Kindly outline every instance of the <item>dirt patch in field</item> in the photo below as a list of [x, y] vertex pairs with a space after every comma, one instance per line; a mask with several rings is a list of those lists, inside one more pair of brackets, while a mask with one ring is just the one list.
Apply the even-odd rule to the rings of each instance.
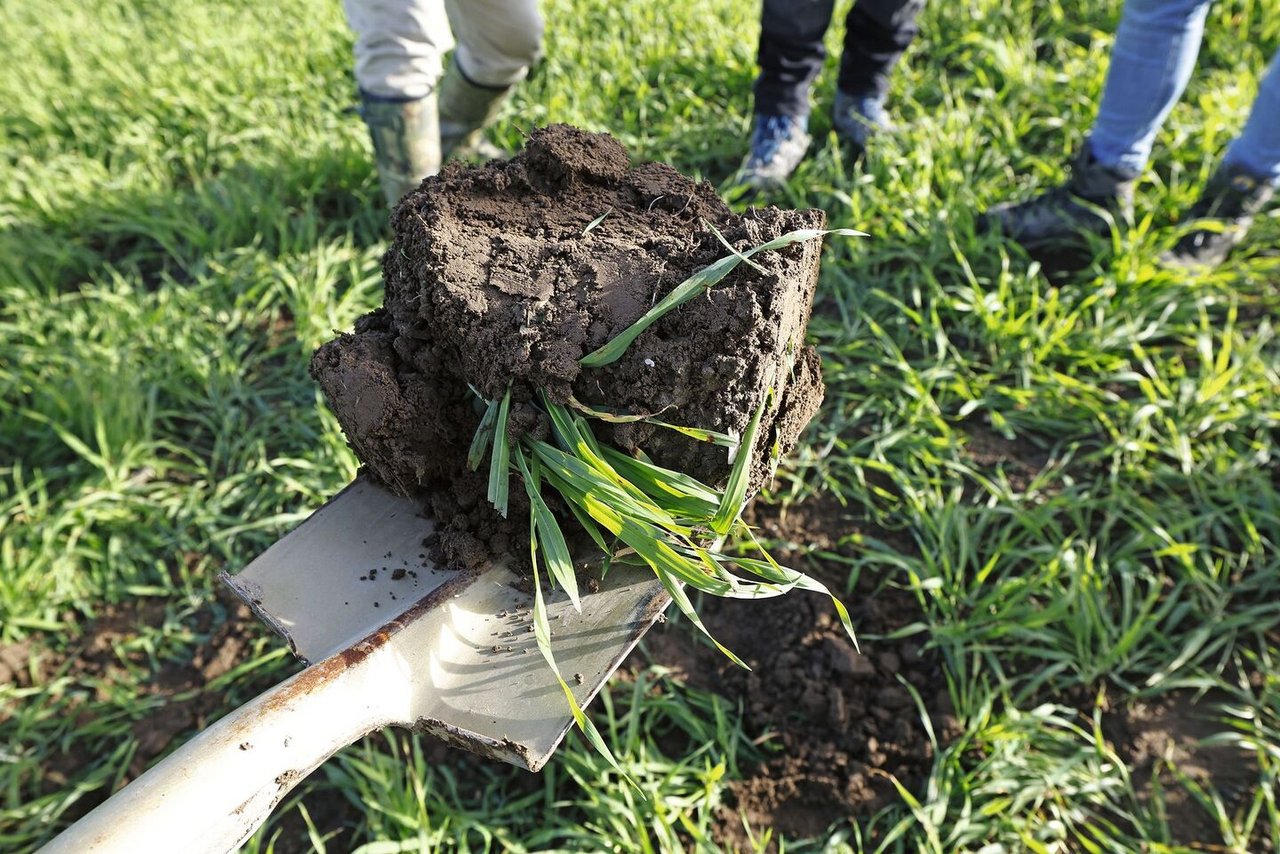
[[[125, 783], [139, 776], [155, 758], [168, 751], [182, 734], [202, 729], [225, 710], [226, 698], [221, 691], [208, 688], [247, 656], [246, 646], [263, 631], [244, 605], [228, 595], [220, 597], [218, 608], [204, 608], [190, 618], [188, 628], [204, 638], [190, 650], [190, 659], [164, 661], [141, 680], [137, 669], [151, 667], [146, 652], [128, 646], [147, 626], [161, 626], [169, 617], [163, 600], [141, 598], [107, 606], [64, 651], [32, 650], [31, 657], [20, 670], [19, 685], [31, 668], [45, 676], [56, 674], [70, 679], [85, 695], [82, 711], [86, 725], [95, 714], [93, 705], [108, 702], [118, 685], [127, 685], [140, 696], [161, 701], [129, 727], [138, 745], [122, 778]], [[90, 755], [81, 744], [74, 742], [68, 751], [51, 757], [45, 768], [44, 788], [52, 790], [66, 786], [79, 771], [102, 758], [97, 754]], [[87, 794], [74, 809], [79, 816], [108, 796], [106, 791]]]
[[1009, 439], [977, 421], [969, 421], [961, 425], [964, 433], [963, 456], [979, 470], [992, 476], [1002, 473], [1014, 490], [1025, 494], [1034, 480], [1049, 463], [1050, 457], [1046, 451], [1025, 438], [1017, 437]]
[[[889, 640], [882, 637], [921, 619], [920, 609], [910, 593], [883, 588], [865, 572], [853, 592], [843, 592], [848, 566], [815, 556], [816, 551], [846, 552], [858, 533], [892, 540], [892, 534], [865, 526], [832, 498], [819, 496], [784, 512], [775, 507], [759, 507], [753, 520], [767, 536], [784, 542], [776, 556], [824, 581], [845, 600], [860, 636], [861, 653], [852, 646], [826, 597], [798, 592], [762, 603], [706, 599], [701, 612], [712, 633], [752, 667], [751, 673], [736, 667], [713, 649], [695, 642], [685, 627], [651, 630], [644, 643], [653, 661], [673, 668], [685, 683], [743, 702], [745, 728], [772, 755], [730, 786], [731, 797], [720, 814], [716, 840], [727, 848], [750, 848], [741, 817], [745, 817], [756, 833], [771, 829], [792, 839], [817, 837], [837, 821], [869, 815], [897, 798], [893, 778], [915, 790], [928, 773], [933, 756], [921, 715], [928, 714], [944, 744], [957, 728], [939, 661], [922, 647], [923, 637]], [[907, 686], [918, 692], [919, 705]]]
[[[1151, 700], [1141, 701], [1107, 712], [1103, 718], [1103, 733], [1131, 771], [1139, 802], [1151, 808], [1159, 792], [1174, 845], [1213, 851], [1222, 845], [1222, 833], [1212, 815], [1200, 805], [1180, 780], [1179, 776], [1216, 791], [1232, 815], [1248, 804], [1259, 781], [1259, 768], [1253, 752], [1230, 744], [1204, 744], [1204, 740], [1227, 731], [1220, 705], [1231, 702], [1229, 697], [1211, 695], [1200, 697], [1189, 691], [1177, 691]], [[1259, 838], [1256, 843], [1268, 846], [1266, 840]]]
[[[658, 414], [667, 422], [740, 435], [761, 405], [766, 413], [752, 449], [751, 492], [767, 478], [773, 449], [789, 450], [821, 402], [822, 386], [818, 356], [803, 342], [817, 279], [820, 240], [754, 256], [757, 267], [742, 265], [706, 294], [680, 306], [648, 329], [613, 364], [583, 369], [578, 360], [619, 334], [689, 276], [729, 253], [711, 226], [741, 250], [797, 229], [822, 227], [823, 212], [765, 209], [733, 214], [711, 188], [656, 162], [631, 166], [626, 150], [609, 136], [554, 125], [532, 133], [524, 150], [512, 160], [475, 167], [453, 165], [403, 198], [392, 216], [395, 238], [384, 259], [385, 304], [317, 352], [311, 367], [356, 454], [379, 480], [400, 494], [424, 499], [442, 525], [439, 546], [446, 562], [470, 568], [511, 552], [510, 544], [524, 533], [528, 499], [513, 489], [509, 527], [484, 500], [487, 473], [467, 471], [465, 459], [485, 401], [512, 394], [510, 437], [545, 436], [550, 426], [535, 400], [542, 391], [553, 400]], [[601, 425], [598, 438], [628, 451], [641, 447], [657, 462], [718, 486], [731, 469], [725, 450], [647, 423]]]

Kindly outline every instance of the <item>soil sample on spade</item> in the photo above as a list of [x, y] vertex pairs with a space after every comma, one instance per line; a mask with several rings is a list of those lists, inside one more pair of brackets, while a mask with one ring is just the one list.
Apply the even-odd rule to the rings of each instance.
[[[741, 251], [797, 229], [824, 227], [824, 213], [767, 208], [735, 215], [706, 182], [697, 182], [660, 163], [631, 164], [626, 150], [610, 136], [553, 126], [533, 132], [516, 158], [475, 167], [452, 165], [403, 198], [392, 215], [394, 239], [384, 258], [385, 303], [317, 351], [310, 366], [356, 454], [374, 477], [399, 494], [421, 499], [439, 526], [442, 558], [455, 566], [474, 567], [518, 550], [527, 537], [527, 499], [520, 488], [511, 489], [510, 525], [486, 502], [487, 466], [471, 473], [465, 460], [486, 401], [513, 394], [508, 434], [513, 442], [526, 432], [547, 433], [547, 419], [534, 403], [540, 390], [554, 400], [656, 415], [668, 423], [741, 435], [762, 402], [766, 407], [751, 453], [749, 495], [764, 485], [774, 452], [790, 450], [820, 403], [823, 389], [818, 355], [804, 343], [822, 248], [817, 238], [755, 255], [707, 292], [667, 314], [632, 342], [620, 359], [604, 367], [582, 368], [578, 361], [622, 332], [686, 278], [729, 253], [710, 226]], [[597, 438], [629, 452], [641, 448], [657, 463], [722, 487], [732, 468], [725, 449], [650, 423], [599, 424]]]

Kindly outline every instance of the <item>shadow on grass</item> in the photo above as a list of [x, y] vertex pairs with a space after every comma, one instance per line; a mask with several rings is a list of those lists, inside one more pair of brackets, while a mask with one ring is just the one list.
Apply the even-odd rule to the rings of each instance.
[[0, 232], [0, 275], [20, 287], [39, 287], [51, 292], [71, 290], [109, 271], [136, 277], [152, 288], [166, 277], [180, 284], [196, 278], [210, 257], [247, 245], [275, 256], [295, 253], [348, 234], [358, 247], [371, 246], [384, 238], [388, 219], [372, 175], [372, 164], [365, 152], [347, 145], [317, 152], [282, 152], [275, 162], [242, 162], [211, 177], [178, 182], [169, 190], [148, 187], [117, 190], [94, 187], [94, 192], [69, 198], [59, 205], [24, 216]]

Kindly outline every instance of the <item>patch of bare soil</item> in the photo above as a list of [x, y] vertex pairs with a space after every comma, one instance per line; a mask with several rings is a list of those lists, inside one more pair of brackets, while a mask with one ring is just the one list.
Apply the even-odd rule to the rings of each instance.
[[[797, 593], [760, 603], [704, 598], [702, 614], [712, 633], [752, 667], [751, 673], [737, 668], [712, 648], [693, 641], [686, 629], [654, 628], [644, 640], [653, 661], [673, 668], [687, 684], [742, 702], [748, 736], [762, 740], [769, 757], [731, 787], [731, 798], [720, 815], [717, 840], [726, 848], [747, 848], [748, 840], [741, 820], [744, 816], [756, 832], [771, 829], [792, 839], [818, 837], [835, 822], [869, 815], [897, 798], [892, 778], [914, 790], [928, 774], [933, 755], [921, 716], [927, 713], [943, 743], [954, 736], [956, 724], [938, 659], [922, 650], [921, 639], [883, 640], [883, 636], [921, 619], [920, 609], [911, 594], [881, 587], [865, 572], [856, 590], [841, 594], [860, 634], [861, 653], [850, 643], [826, 597]], [[836, 562], [805, 560], [813, 549], [839, 549], [839, 538], [863, 529], [858, 520], [833, 499], [819, 496], [782, 513], [777, 507], [758, 507], [754, 521], [767, 535], [793, 544], [776, 552], [781, 560], [815, 574], [835, 591], [842, 591], [848, 568]], [[883, 539], [892, 538], [883, 531], [863, 530]], [[908, 687], [917, 691], [923, 712]]]
[[965, 437], [963, 455], [979, 470], [991, 475], [1002, 472], [1015, 492], [1026, 493], [1035, 478], [1048, 465], [1049, 456], [1044, 450], [1021, 436], [1010, 440], [974, 419], [962, 425]]
[[1204, 740], [1224, 731], [1219, 707], [1227, 698], [1211, 695], [1198, 698], [1190, 691], [1175, 691], [1155, 699], [1137, 702], [1108, 712], [1103, 717], [1103, 733], [1130, 770], [1140, 803], [1149, 807], [1159, 790], [1174, 845], [1203, 850], [1218, 850], [1222, 844], [1222, 834], [1209, 812], [1199, 805], [1178, 778], [1180, 774], [1201, 786], [1211, 786], [1223, 798], [1229, 812], [1234, 814], [1251, 800], [1260, 777], [1256, 757], [1249, 751], [1230, 744], [1204, 744]]

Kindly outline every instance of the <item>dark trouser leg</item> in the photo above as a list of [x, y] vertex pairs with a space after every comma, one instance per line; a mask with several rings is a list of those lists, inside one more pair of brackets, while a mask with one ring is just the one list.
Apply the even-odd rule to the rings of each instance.
[[892, 69], [919, 31], [917, 18], [924, 5], [924, 0], [858, 0], [847, 15], [844, 47], [838, 81], [839, 90], [853, 96], [868, 96], [882, 101], [887, 94]]
[[758, 59], [760, 70], [754, 89], [756, 114], [763, 115], [807, 116], [809, 112], [809, 90], [827, 55], [822, 40], [831, 18], [834, 0], [764, 0]]

